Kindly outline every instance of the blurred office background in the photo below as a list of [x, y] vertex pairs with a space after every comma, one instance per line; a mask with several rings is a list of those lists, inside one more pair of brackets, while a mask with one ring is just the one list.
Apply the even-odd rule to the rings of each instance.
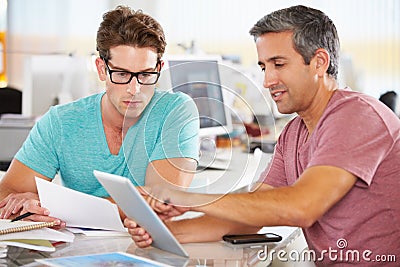
[[[339, 83], [341, 87], [347, 86], [398, 106], [400, 101], [393, 102], [393, 96], [400, 94], [400, 0], [310, 0], [306, 1], [288, 0], [217, 0], [66, 0], [62, 1], [46, 0], [0, 0], [0, 113], [21, 113], [28, 119], [9, 117], [10, 125], [1, 125], [4, 117], [0, 120], [0, 153], [0, 170], [2, 161], [7, 165], [27, 135], [32, 124], [30, 118], [42, 115], [52, 104], [63, 103], [103, 90], [102, 85], [98, 80], [93, 62], [97, 55], [95, 42], [97, 29], [102, 19], [103, 13], [120, 5], [128, 5], [135, 9], [141, 9], [155, 18], [163, 25], [168, 43], [166, 55], [220, 55], [225, 59], [224, 63], [233, 69], [222, 83], [227, 82], [253, 108], [251, 115], [241, 102], [230, 104], [243, 122], [252, 123], [253, 114], [261, 118], [272, 118], [274, 124], [269, 131], [279, 133], [287, 118], [278, 113], [273, 103], [268, 108], [264, 99], [259, 97], [260, 92], [269, 97], [268, 91], [262, 89], [262, 74], [257, 65], [257, 57], [254, 42], [248, 31], [261, 17], [277, 9], [299, 4], [303, 4], [320, 9], [328, 15], [335, 23], [341, 40], [341, 55], [339, 75]], [[397, 114], [400, 110], [393, 107]], [[243, 82], [243, 77], [250, 78]], [[266, 125], [272, 121], [267, 119]]]
[[60, 83], [52, 86], [66, 87], [83, 87], [71, 93], [64, 91], [64, 101], [101, 90], [92, 62], [96, 52], [95, 44], [96, 32], [104, 12], [120, 4], [130, 6], [134, 9], [140, 9], [158, 19], [164, 28], [168, 43], [167, 54], [217, 54], [229, 59], [236, 68], [254, 78], [254, 82], [261, 86], [254, 43], [248, 32], [251, 26], [264, 15], [276, 9], [298, 4], [302, 4], [321, 9], [335, 21], [341, 40], [341, 61], [339, 79], [341, 87], [347, 85], [355, 90], [362, 91], [377, 98], [388, 91], [400, 92], [400, 0], [338, 0], [334, 1], [322, 0], [297, 1], [293, 0], [253, 0], [244, 2], [239, 0], [111, 0], [66, 0], [62, 1], [46, 0], [0, 0], [0, 35], [1, 43], [0, 50], [3, 55], [0, 67], [0, 84], [3, 88], [7, 84], [22, 91], [32, 82], [32, 72], [43, 63], [35, 63], [34, 56], [47, 55], [71, 56], [76, 61], [48, 62], [55, 68], [65, 67], [76, 74], [75, 78], [68, 79], [68, 73], [58, 76]]

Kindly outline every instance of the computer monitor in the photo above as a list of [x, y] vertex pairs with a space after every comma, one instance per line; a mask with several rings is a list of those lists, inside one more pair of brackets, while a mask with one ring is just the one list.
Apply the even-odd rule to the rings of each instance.
[[88, 59], [79, 56], [61, 55], [33, 55], [26, 58], [24, 65], [24, 85], [22, 97], [22, 115], [37, 117], [42, 115], [53, 105], [66, 103], [88, 95], [90, 94], [90, 72], [88, 68]]
[[0, 143], [1, 147], [0, 152], [0, 171], [6, 171], [12, 160], [15, 155], [20, 148], [27, 137], [32, 127], [32, 124], [14, 123], [4, 123], [0, 120]]
[[164, 67], [160, 77], [160, 81], [158, 87], [162, 90], [171, 90], [175, 92], [179, 91], [183, 92], [192, 97], [199, 111], [200, 128], [199, 137], [222, 135], [220, 134], [228, 134], [232, 129], [231, 114], [229, 109], [224, 100], [224, 95], [226, 95], [228, 88], [223, 87], [220, 74], [220, 65], [221, 59], [217, 56], [192, 56], [186, 55], [184, 56], [168, 56], [164, 58]]

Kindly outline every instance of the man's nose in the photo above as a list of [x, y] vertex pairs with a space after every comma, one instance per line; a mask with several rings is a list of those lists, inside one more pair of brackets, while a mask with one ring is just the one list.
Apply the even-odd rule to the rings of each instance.
[[131, 81], [129, 83], [127, 88], [127, 92], [133, 95], [135, 95], [139, 93], [140, 93], [140, 89], [141, 85], [139, 83], [137, 79], [137, 77], [133, 77]]
[[269, 70], [265, 69], [264, 78], [263, 84], [264, 88], [269, 88], [278, 83], [278, 79], [276, 73], [277, 72], [273, 70]]

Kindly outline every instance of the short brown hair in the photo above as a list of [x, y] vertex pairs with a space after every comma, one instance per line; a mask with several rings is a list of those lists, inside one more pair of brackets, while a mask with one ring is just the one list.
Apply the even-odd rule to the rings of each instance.
[[126, 6], [117, 6], [115, 9], [107, 12], [103, 15], [103, 19], [97, 32], [97, 51], [99, 51], [99, 56], [107, 60], [110, 59], [110, 48], [121, 45], [135, 46], [141, 48], [150, 47], [155, 49], [159, 60], [164, 53], [166, 45], [165, 36], [162, 27], [155, 19], [139, 10], [135, 11]]

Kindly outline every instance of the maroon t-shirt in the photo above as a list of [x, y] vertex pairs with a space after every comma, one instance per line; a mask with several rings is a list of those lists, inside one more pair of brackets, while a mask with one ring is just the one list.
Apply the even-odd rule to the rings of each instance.
[[[303, 230], [310, 249], [316, 252], [318, 265], [335, 264], [343, 266], [347, 263], [376, 266], [380, 264], [387, 266], [399, 266], [400, 262], [400, 120], [394, 113], [376, 99], [357, 92], [346, 90], [337, 90], [333, 95], [326, 109], [312, 134], [307, 141], [308, 130], [300, 117], [294, 118], [285, 128], [279, 138], [275, 150], [274, 156], [269, 167], [263, 174], [265, 178], [264, 182], [274, 187], [279, 187], [291, 185], [299, 178], [305, 169], [318, 165], [325, 165], [338, 167], [344, 169], [358, 177], [356, 184], [346, 195], [309, 228]], [[397, 262], [377, 262], [384, 259], [394, 259], [391, 255], [395, 255]]]

